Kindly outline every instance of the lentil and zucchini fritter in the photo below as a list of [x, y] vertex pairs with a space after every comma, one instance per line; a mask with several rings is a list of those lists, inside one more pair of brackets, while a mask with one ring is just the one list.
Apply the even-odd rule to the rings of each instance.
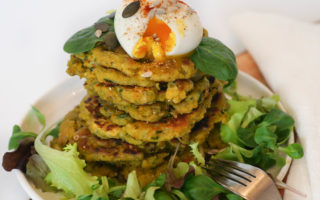
[[137, 171], [138, 177], [145, 184], [149, 183], [146, 177], [163, 172], [166, 168], [167, 161], [180, 142], [178, 158], [184, 159], [188, 157], [188, 145], [193, 142], [198, 142], [203, 148], [207, 148], [216, 142], [210, 141], [213, 137], [220, 144], [219, 138], [214, 136], [219, 123], [227, 121], [227, 116], [224, 112], [227, 108], [226, 100], [222, 92], [224, 83], [200, 72], [189, 57], [173, 58], [162, 61], [136, 60], [131, 58], [119, 47], [112, 51], [106, 50], [100, 47], [96, 47], [87, 53], [71, 55], [67, 72], [72, 76], [76, 75], [86, 79], [84, 86], [88, 93], [77, 107], [66, 116], [60, 127], [59, 138], [52, 142], [53, 147], [61, 149], [67, 144], [77, 143], [80, 154], [88, 163], [87, 171], [96, 175], [106, 175], [125, 181], [127, 173], [133, 169], [142, 169]]

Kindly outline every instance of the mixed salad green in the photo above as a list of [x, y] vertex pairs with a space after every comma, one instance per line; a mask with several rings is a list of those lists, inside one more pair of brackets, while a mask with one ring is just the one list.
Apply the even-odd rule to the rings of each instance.
[[[224, 91], [234, 98], [228, 100], [230, 107], [227, 111], [230, 117], [229, 121], [221, 126], [220, 137], [228, 146], [206, 160], [204, 155], [199, 152], [197, 143], [189, 145], [195, 159], [191, 163], [180, 162], [174, 165], [175, 154], [171, 157], [166, 171], [142, 189], [134, 171], [130, 172], [126, 185], [120, 185], [114, 180], [103, 177], [94, 177], [84, 171], [86, 165], [85, 161], [79, 158], [79, 154], [77, 150], [77, 144], [68, 145], [61, 151], [51, 148], [46, 142], [47, 136], [57, 137], [59, 132], [59, 123], [42, 131], [39, 135], [28, 132], [23, 132], [18, 125], [14, 126], [12, 136], [9, 143], [9, 149], [17, 149], [22, 139], [29, 138], [35, 138], [34, 145], [37, 154], [30, 157], [27, 166], [26, 173], [41, 189], [58, 192], [63, 192], [66, 198], [75, 198], [79, 200], [111, 200], [116, 199], [171, 200], [206, 200], [215, 198], [233, 200], [243, 199], [230, 192], [215, 182], [210, 176], [210, 171], [206, 170], [213, 164], [208, 160], [216, 158], [231, 160], [252, 164], [266, 170], [276, 165], [280, 167], [285, 166], [285, 154], [295, 159], [303, 157], [303, 148], [297, 143], [287, 145], [288, 139], [293, 130], [294, 122], [293, 118], [278, 108], [279, 96], [275, 96], [256, 99], [241, 96], [230, 89], [234, 84]], [[36, 108], [32, 107], [33, 112], [41, 124], [45, 128], [45, 118]]]

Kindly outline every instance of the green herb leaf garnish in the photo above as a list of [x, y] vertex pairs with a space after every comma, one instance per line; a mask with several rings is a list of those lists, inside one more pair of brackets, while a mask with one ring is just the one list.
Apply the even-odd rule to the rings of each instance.
[[[93, 25], [89, 27], [81, 30], [76, 33], [70, 38], [67, 41], [64, 45], [64, 51], [71, 54], [77, 54], [89, 51], [95, 47], [96, 43], [105, 41], [104, 40], [104, 38], [107, 32], [101, 33], [103, 34], [99, 37], [95, 36], [96, 29]], [[114, 31], [114, 20], [109, 17], [111, 16], [107, 16], [98, 20], [96, 23], [101, 23], [103, 22], [109, 25], [109, 30], [107, 31]]]
[[46, 125], [46, 120], [44, 115], [37, 109], [33, 106], [30, 108], [32, 108], [32, 112], [35, 114], [38, 120], [44, 128]]
[[194, 53], [191, 57], [191, 59], [199, 69], [201, 71], [205, 73], [215, 77], [220, 80], [225, 80], [231, 83], [236, 77], [238, 72], [236, 62], [235, 56], [231, 50], [218, 40], [206, 37], [202, 39], [200, 45], [196, 49]]
[[9, 143], [8, 149], [11, 150], [16, 150], [19, 146], [20, 141], [24, 140], [23, 139], [31, 137], [32, 138], [36, 138], [37, 136], [37, 134], [30, 132], [25, 132], [21, 131], [20, 127], [18, 125], [14, 125], [12, 135], [10, 138]]
[[93, 26], [90, 26], [90, 27], [83, 29], [74, 34], [65, 44], [64, 46], [64, 50], [68, 53], [73, 54], [77, 54], [81, 53], [86, 52], [94, 48], [95, 44], [100, 41], [104, 41], [102, 37], [98, 38], [95, 34], [96, 30]]
[[[37, 134], [32, 132], [21, 131], [21, 129], [18, 125], [14, 125], [12, 133], [12, 135], [10, 138], [8, 148], [10, 150], [15, 150], [19, 147], [19, 143], [23, 140], [27, 138], [36, 138], [37, 136]], [[33, 106], [31, 106], [31, 111], [37, 118], [37, 119], [39, 122], [43, 127], [43, 129], [46, 125], [46, 120], [44, 115], [37, 109]]]

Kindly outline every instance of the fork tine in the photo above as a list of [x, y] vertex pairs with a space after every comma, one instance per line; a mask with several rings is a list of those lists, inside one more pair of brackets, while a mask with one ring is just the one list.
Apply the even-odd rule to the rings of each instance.
[[242, 178], [250, 182], [251, 182], [252, 178], [255, 178], [255, 175], [247, 171], [249, 170], [244, 170], [242, 167], [240, 170], [240, 168], [229, 163], [223, 162], [220, 161], [222, 160], [214, 160], [211, 162], [215, 165], [213, 166], [219, 166], [223, 168], [224, 170], [241, 177]]
[[247, 186], [248, 182], [251, 182], [249, 181], [248, 181], [238, 176], [233, 174], [226, 171], [222, 168], [221, 167], [217, 167], [212, 170], [214, 171], [221, 176], [231, 180], [238, 183], [239, 184], [243, 186]]
[[219, 162], [223, 164], [224, 166], [228, 166], [232, 168], [240, 171], [254, 178], [256, 178], [255, 173], [256, 172], [260, 169], [251, 165], [245, 164], [238, 162], [228, 160], [214, 159], [214, 162]]
[[234, 180], [227, 178], [216, 173], [211, 175], [213, 176], [212, 177], [216, 182], [224, 187], [230, 189], [228, 188], [232, 188], [236, 186], [234, 185], [238, 186], [242, 186], [240, 187], [244, 186], [240, 184], [239, 183], [234, 181]]
[[[246, 185], [247, 184], [253, 181], [251, 180], [255, 178], [251, 176], [250, 177], [247, 173], [243, 173], [243, 172], [230, 167], [231, 166], [225, 165], [221, 165], [221, 164], [217, 162], [216, 164], [215, 162], [215, 166], [214, 170], [218, 171], [220, 173], [224, 173], [224, 176], [227, 173], [233, 176], [231, 177], [242, 183]], [[234, 176], [236, 177], [233, 177]]]

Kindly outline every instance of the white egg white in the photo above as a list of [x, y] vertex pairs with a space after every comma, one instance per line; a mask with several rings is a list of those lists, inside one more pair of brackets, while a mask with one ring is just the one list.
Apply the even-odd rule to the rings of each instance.
[[161, 1], [163, 6], [152, 9], [147, 16], [145, 14], [143, 4], [141, 6], [139, 10], [132, 16], [128, 18], [122, 18], [122, 11], [134, 0], [127, 0], [117, 9], [115, 17], [115, 32], [122, 47], [132, 58], [133, 50], [139, 40], [143, 35], [147, 28], [150, 19], [155, 16], [168, 25], [176, 37], [176, 44], [170, 52], [166, 52], [166, 56], [176, 56], [186, 54], [194, 50], [199, 44], [203, 35], [203, 29], [198, 14], [186, 4], [179, 1], [175, 1], [174, 5], [171, 3], [167, 3], [171, 0], [147, 0], [151, 5], [160, 3]]

